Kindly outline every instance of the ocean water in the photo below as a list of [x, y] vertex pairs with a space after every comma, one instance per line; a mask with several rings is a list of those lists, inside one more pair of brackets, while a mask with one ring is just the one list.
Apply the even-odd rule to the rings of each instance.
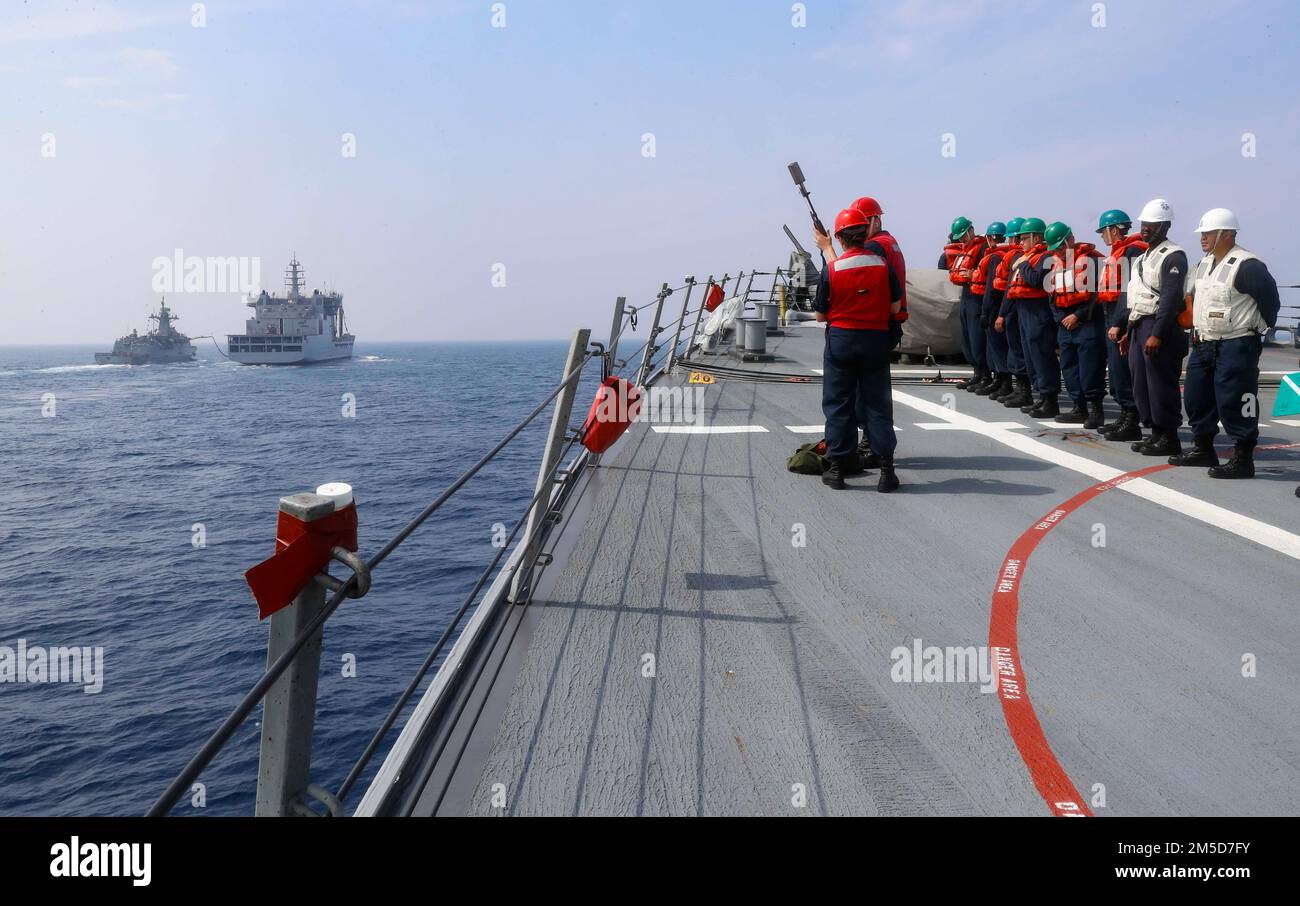
[[[342, 480], [356, 488], [361, 554], [369, 556], [531, 410], [561, 378], [567, 341], [493, 344], [359, 344], [349, 363], [285, 368], [239, 366], [224, 359], [208, 341], [198, 341], [198, 363], [166, 366], [95, 366], [92, 347], [0, 347], [0, 456], [7, 486], [0, 490], [0, 645], [103, 647], [103, 691], [89, 695], [78, 685], [0, 683], [0, 815], [128, 815], [143, 813], [263, 671], [267, 633], [242, 573], [272, 553], [278, 497]], [[346, 602], [325, 626], [312, 779], [334, 791], [494, 553], [492, 525], [512, 527], [533, 493], [548, 411], [377, 569], [369, 596]], [[205, 807], [183, 800], [174, 814], [252, 814], [260, 729], [258, 708], [204, 773]], [[575, 419], [586, 411], [598, 376], [592, 363], [577, 397]], [[354, 807], [387, 746], [345, 804]], [[344, 417], [345, 393], [355, 397], [355, 417]], [[342, 675], [347, 655], [355, 656], [357, 676]], [[202, 524], [207, 544], [194, 546], [195, 524]]]

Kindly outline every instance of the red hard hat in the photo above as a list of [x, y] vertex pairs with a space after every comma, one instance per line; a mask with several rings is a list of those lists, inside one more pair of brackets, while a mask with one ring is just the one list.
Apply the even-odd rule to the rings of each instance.
[[841, 231], [848, 228], [867, 225], [868, 221], [867, 216], [854, 207], [843, 209], [836, 217], [834, 227], [834, 233], [838, 234]]
[[883, 212], [878, 202], [873, 197], [865, 196], [856, 200], [851, 207], [861, 212], [865, 217], [882, 216]]

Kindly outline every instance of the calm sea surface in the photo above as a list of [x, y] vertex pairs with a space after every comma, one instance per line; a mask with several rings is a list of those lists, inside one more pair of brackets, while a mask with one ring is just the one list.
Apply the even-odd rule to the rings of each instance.
[[[370, 555], [533, 408], [560, 380], [567, 343], [453, 344], [359, 344], [349, 363], [303, 367], [248, 367], [228, 362], [205, 340], [197, 340], [200, 362], [165, 366], [95, 366], [92, 347], [0, 347], [0, 457], [7, 486], [0, 490], [0, 646], [99, 646], [104, 652], [103, 691], [87, 695], [79, 685], [0, 683], [0, 815], [141, 814], [248, 689], [265, 666], [266, 634], [242, 573], [272, 553], [278, 497], [336, 480], [353, 484], [358, 502], [361, 554]], [[491, 544], [493, 524], [513, 525], [533, 491], [549, 410], [377, 570], [369, 596], [345, 603], [326, 626], [312, 779], [333, 791], [495, 551]], [[247, 814], [253, 808], [260, 728], [259, 708], [204, 774], [206, 807], [182, 803], [176, 814]], [[594, 365], [574, 408], [584, 413], [594, 391]], [[357, 677], [343, 676], [346, 655], [355, 656]], [[379, 758], [346, 804], [355, 806]], [[355, 397], [355, 417], [344, 417], [345, 394]], [[196, 523], [206, 535], [206, 547], [195, 548]]]

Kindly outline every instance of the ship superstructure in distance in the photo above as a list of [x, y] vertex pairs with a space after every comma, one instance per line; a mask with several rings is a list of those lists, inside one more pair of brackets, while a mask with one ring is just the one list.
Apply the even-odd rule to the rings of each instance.
[[133, 365], [190, 362], [195, 360], [196, 350], [188, 336], [174, 329], [173, 324], [178, 319], [166, 305], [164, 298], [157, 313], [149, 315], [149, 319], [157, 323], [155, 328], [142, 335], [135, 330], [117, 340], [111, 352], [95, 354], [96, 364]]
[[230, 359], [243, 364], [292, 365], [347, 359], [351, 357], [355, 338], [347, 329], [344, 318], [342, 293], [316, 290], [309, 295], [304, 294], [304, 274], [300, 262], [294, 256], [285, 272], [286, 296], [274, 296], [264, 290], [245, 304], [254, 309], [254, 316], [247, 320], [245, 334], [228, 335], [228, 351]]

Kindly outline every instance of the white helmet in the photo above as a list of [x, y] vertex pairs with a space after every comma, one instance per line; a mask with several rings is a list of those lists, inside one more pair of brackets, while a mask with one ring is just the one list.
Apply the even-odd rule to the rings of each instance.
[[1203, 233], [1221, 230], [1239, 231], [1239, 223], [1237, 217], [1231, 210], [1224, 208], [1214, 208], [1202, 215], [1196, 232]]
[[1142, 209], [1138, 218], [1139, 222], [1156, 223], [1164, 222], [1172, 223], [1174, 218], [1172, 208], [1166, 199], [1157, 198], [1148, 202]]

